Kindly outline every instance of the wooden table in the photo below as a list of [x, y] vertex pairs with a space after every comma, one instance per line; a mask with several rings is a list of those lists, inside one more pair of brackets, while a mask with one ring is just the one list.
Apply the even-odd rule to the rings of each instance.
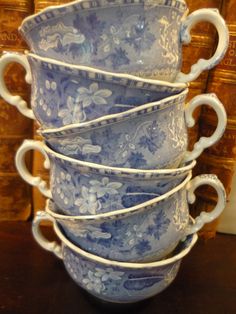
[[[113, 306], [99, 302], [88, 295], [74, 283], [65, 270], [62, 262], [53, 255], [40, 248], [34, 240], [31, 234], [31, 226], [29, 222], [24, 223], [16, 222], [0, 222], [0, 313], [19, 314], [37, 313], [44, 314], [58, 314], [62, 313], [69, 314], [105, 314], [109, 313], [162, 314], [196, 314], [236, 314], [236, 236], [220, 235], [206, 243], [199, 241], [188, 256], [184, 260], [177, 278], [171, 286], [159, 295], [147, 301], [130, 306]], [[50, 228], [45, 228], [45, 233], [51, 236]]]

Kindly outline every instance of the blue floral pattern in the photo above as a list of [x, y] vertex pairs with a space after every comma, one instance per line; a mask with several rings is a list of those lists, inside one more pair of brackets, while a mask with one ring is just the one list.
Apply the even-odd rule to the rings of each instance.
[[187, 170], [175, 174], [171, 173], [164, 176], [158, 173], [153, 176], [144, 177], [141, 173], [131, 175], [125, 174], [121, 175], [120, 172], [107, 174], [101, 169], [100, 173], [95, 171], [95, 169], [84, 166], [77, 166], [77, 164], [72, 162], [66, 162], [54, 156], [50, 155], [51, 163], [51, 167], [50, 182], [53, 199], [61, 210], [65, 213], [71, 215], [85, 215], [101, 213], [131, 207], [152, 199], [165, 193], [176, 186], [185, 178], [189, 171]]
[[65, 125], [76, 123], [79, 121], [84, 121], [86, 118], [84, 114], [83, 110], [81, 106], [73, 97], [69, 96], [68, 95], [66, 102], [66, 108], [59, 111], [58, 113], [58, 117], [62, 118], [62, 122], [64, 126]]
[[[143, 113], [141, 108], [142, 114], [135, 116], [131, 113], [125, 113], [125, 117], [121, 116], [116, 118], [107, 119], [102, 125], [92, 126], [86, 128], [80, 127], [72, 127], [62, 135], [60, 132], [49, 133], [47, 143], [53, 150], [69, 157], [89, 162], [116, 167], [140, 169], [171, 168], [177, 168], [183, 159], [187, 149], [188, 138], [184, 112], [184, 98], [180, 101], [176, 101], [165, 108], [155, 110], [155, 105], [150, 105], [147, 112]], [[42, 135], [46, 136], [47, 130]]]
[[102, 206], [101, 205], [100, 201], [97, 198], [96, 194], [91, 192], [87, 187], [83, 186], [81, 188], [81, 193], [80, 197], [76, 198], [74, 204], [78, 207], [79, 207], [82, 214], [88, 213], [91, 214], [95, 214], [100, 211]]
[[105, 285], [106, 281], [113, 280], [113, 281], [120, 280], [124, 274], [123, 272], [115, 271], [111, 268], [104, 269], [98, 268], [94, 269], [96, 270], [89, 270], [88, 272], [88, 276], [82, 281], [86, 288], [90, 291], [94, 291], [100, 293], [100, 292], [105, 290], [106, 289]]
[[[75, 217], [67, 218], [57, 218], [65, 233], [72, 242], [89, 252], [99, 256], [113, 260], [124, 261], [155, 261], [167, 255], [176, 247], [178, 243], [185, 235], [185, 231], [188, 225], [189, 217], [187, 198], [184, 187], [182, 190], [167, 198], [160, 202], [157, 201], [150, 205], [144, 206], [132, 213], [120, 214], [114, 215], [104, 218], [88, 220], [82, 220]], [[52, 202], [50, 206], [51, 211], [56, 212], [60, 211]]]
[[134, 23], [130, 28], [130, 30], [126, 32], [126, 37], [122, 40], [127, 43], [132, 47], [134, 48], [134, 50], [140, 53], [143, 51], [147, 50], [152, 48], [152, 46], [156, 39], [155, 35], [150, 32], [150, 29], [149, 24], [146, 17], [142, 16], [139, 16], [136, 21], [134, 19]]
[[148, 149], [151, 153], [155, 154], [155, 151], [159, 148], [161, 148], [162, 144], [166, 137], [165, 133], [162, 131], [161, 127], [158, 126], [157, 121], [153, 121], [153, 123], [147, 129], [147, 134], [143, 135], [140, 139], [139, 143], [138, 143], [141, 148]]
[[[166, 216], [162, 209], [156, 216], [153, 220], [154, 222], [154, 224], [149, 226], [148, 229], [148, 234], [152, 236], [157, 240], [160, 240], [161, 236], [166, 232], [171, 221], [170, 219], [166, 217]], [[181, 209], [186, 213], [185, 208]], [[188, 221], [184, 223], [186, 227]], [[175, 207], [178, 208], [179, 211], [179, 207]]]
[[132, 73], [144, 77], [153, 77], [166, 81], [174, 81], [181, 67], [181, 42], [179, 34], [181, 29], [181, 21], [187, 8], [186, 4], [182, 1], [166, 0], [157, 3], [147, 2], [143, 0], [127, 3], [126, 0], [120, 1], [118, 7], [115, 1], [98, 0], [94, 2], [81, 1], [76, 4], [69, 5], [62, 10], [58, 9], [48, 9], [49, 12], [41, 12], [40, 17], [32, 18], [30, 22], [25, 22], [20, 29], [32, 51], [38, 54], [73, 64], [80, 64], [122, 73]]
[[196, 240], [192, 235], [185, 240], [175, 251], [174, 255], [181, 253], [181, 257], [176, 258], [176, 260], [171, 263], [160, 266], [144, 267], [137, 269], [131, 267], [119, 266], [110, 266], [104, 263], [85, 257], [85, 256], [75, 252], [67, 246], [63, 245], [63, 260], [66, 268], [69, 274], [76, 283], [93, 295], [103, 300], [112, 302], [123, 303], [130, 303], [140, 301], [155, 295], [161, 292], [171, 284], [175, 278], [178, 272], [182, 258], [186, 255], [188, 251], [193, 245]]
[[[96, 70], [82, 67], [75, 67], [68, 65], [63, 66], [55, 64], [53, 61], [49, 62], [43, 61], [30, 54], [28, 58], [32, 71], [33, 80], [31, 97], [32, 107], [37, 119], [44, 127], [51, 128], [59, 127], [70, 124], [90, 121], [100, 117], [114, 113], [120, 113], [147, 103], [160, 100], [166, 97], [171, 96], [183, 91], [185, 85], [167, 86], [162, 84], [152, 83], [145, 80], [141, 81], [136, 78], [125, 78], [121, 75], [115, 76], [111, 74], [103, 74]], [[118, 62], [117, 58], [114, 59]]]
[[122, 187], [122, 183], [118, 182], [110, 182], [110, 179], [107, 177], [103, 177], [101, 181], [95, 180], [91, 180], [90, 183], [91, 186], [90, 191], [97, 194], [98, 197], [102, 197], [106, 195], [107, 194], [112, 194], [112, 195], [120, 193], [117, 191]]

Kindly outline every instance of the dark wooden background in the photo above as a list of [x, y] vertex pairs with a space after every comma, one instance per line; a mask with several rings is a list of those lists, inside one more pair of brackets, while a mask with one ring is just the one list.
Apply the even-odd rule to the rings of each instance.
[[[76, 285], [66, 272], [63, 263], [52, 254], [41, 249], [34, 240], [31, 233], [31, 224], [27, 222], [6, 222], [0, 224], [0, 314], [60, 314], [64, 313], [72, 314], [76, 313], [81, 314], [133, 313], [142, 314], [236, 314], [236, 236], [217, 234], [216, 238], [204, 242], [200, 240], [189, 254], [183, 261], [178, 276], [172, 285], [160, 294], [147, 301], [130, 306], [110, 305], [96, 301]], [[44, 227], [46, 234], [53, 235], [49, 227]]]

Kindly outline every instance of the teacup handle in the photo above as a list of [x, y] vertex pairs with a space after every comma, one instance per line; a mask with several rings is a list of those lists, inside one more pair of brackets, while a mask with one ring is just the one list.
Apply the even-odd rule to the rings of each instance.
[[215, 207], [211, 212], [201, 212], [199, 216], [195, 218], [195, 222], [193, 225], [189, 225], [186, 231], [186, 235], [192, 234], [198, 232], [204, 225], [204, 224], [212, 222], [215, 219], [221, 214], [226, 205], [226, 193], [223, 185], [216, 175], [210, 174], [203, 174], [205, 175], [200, 175], [196, 177], [187, 184], [187, 194], [188, 202], [191, 204], [195, 203], [196, 197], [194, 193], [196, 189], [200, 186], [205, 185], [209, 185], [215, 189], [217, 193], [218, 197], [217, 205]]
[[50, 161], [47, 155], [43, 146], [43, 143], [40, 141], [29, 140], [25, 140], [19, 148], [16, 154], [15, 160], [16, 166], [17, 169], [22, 178], [29, 184], [38, 188], [42, 194], [48, 198], [52, 198], [52, 195], [50, 190], [47, 186], [47, 182], [42, 179], [43, 178], [33, 176], [29, 171], [26, 165], [25, 156], [26, 158], [26, 153], [31, 150], [37, 150], [42, 153], [45, 158], [44, 167], [47, 169], [51, 168], [50, 167]]
[[189, 44], [191, 41], [191, 37], [190, 32], [193, 27], [198, 23], [204, 21], [212, 23], [216, 27], [218, 34], [218, 45], [216, 50], [213, 56], [209, 60], [203, 59], [199, 59], [197, 63], [192, 66], [190, 73], [186, 74], [180, 72], [176, 78], [176, 82], [190, 82], [196, 79], [200, 75], [203, 70], [209, 70], [218, 64], [223, 58], [227, 50], [229, 43], [229, 34], [227, 26], [224, 20], [217, 9], [199, 9], [190, 14], [183, 23], [181, 31], [181, 41], [185, 44]]
[[203, 151], [205, 149], [215, 144], [222, 136], [225, 130], [227, 123], [227, 117], [226, 112], [223, 105], [214, 93], [210, 94], [205, 94], [199, 95], [193, 98], [190, 102], [185, 110], [185, 115], [186, 123], [189, 128], [194, 127], [195, 121], [193, 117], [193, 113], [197, 107], [203, 105], [207, 105], [211, 107], [217, 113], [218, 123], [215, 132], [209, 137], [201, 137], [198, 142], [196, 142], [194, 146], [193, 151], [186, 153], [182, 162], [187, 162], [196, 159]]
[[21, 96], [17, 95], [12, 95], [10, 91], [8, 89], [5, 82], [4, 77], [4, 72], [8, 64], [13, 63], [11, 62], [16, 62], [23, 66], [26, 70], [26, 74], [25, 79], [28, 84], [32, 84], [32, 79], [30, 66], [28, 61], [26, 55], [18, 53], [4, 53], [0, 59], [0, 94], [3, 99], [10, 104], [14, 106], [25, 116], [32, 119], [35, 119], [35, 116], [32, 110], [28, 107], [27, 103]]
[[50, 241], [46, 239], [42, 233], [40, 227], [40, 222], [45, 221], [52, 222], [54, 226], [55, 222], [54, 218], [44, 211], [38, 211], [33, 221], [32, 226], [32, 231], [34, 238], [39, 245], [46, 250], [51, 252], [55, 254], [58, 258], [63, 259], [61, 245], [54, 241]]

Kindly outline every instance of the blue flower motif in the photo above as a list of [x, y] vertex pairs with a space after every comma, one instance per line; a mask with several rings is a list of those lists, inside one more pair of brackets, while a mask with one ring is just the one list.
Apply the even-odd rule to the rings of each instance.
[[134, 168], [141, 168], [147, 164], [146, 160], [144, 158], [143, 154], [138, 152], [131, 152], [131, 154], [127, 161], [128, 161], [131, 167]]
[[[101, 132], [101, 134], [97, 132], [93, 132], [91, 135], [91, 140], [94, 145], [100, 145], [106, 149], [104, 150], [107, 150], [106, 147], [111, 148], [112, 148], [113, 143], [117, 143], [116, 142], [120, 137], [121, 133], [115, 133], [113, 132], [111, 127], [108, 127], [104, 129], [105, 130]], [[107, 141], [103, 143], [101, 143], [101, 137], [107, 139]]]
[[100, 37], [103, 35], [104, 30], [106, 23], [99, 20], [95, 12], [86, 17], [86, 22], [84, 18], [81, 18], [81, 14], [77, 14], [75, 20], [73, 21], [73, 25], [75, 29], [79, 29], [82, 34], [84, 34], [85, 38], [89, 39], [92, 44], [91, 51], [92, 49], [94, 54], [97, 54], [97, 51]]
[[108, 177], [104, 177], [99, 180], [91, 180], [89, 181], [90, 187], [89, 191], [96, 194], [98, 198], [101, 198], [105, 196], [106, 196], [108, 199], [110, 195], [118, 194], [119, 193], [118, 191], [122, 186], [123, 184], [119, 182], [114, 181], [110, 181], [110, 178]]
[[114, 48], [113, 52], [109, 54], [103, 59], [98, 60], [98, 63], [102, 64], [100, 65], [105, 65], [107, 60], [108, 60], [111, 62], [114, 69], [118, 69], [120, 66], [129, 64], [130, 62], [129, 57], [128, 59], [127, 53], [124, 49], [120, 48]]
[[151, 236], [153, 235], [156, 230], [156, 227], [153, 225], [152, 225], [148, 227], [147, 230], [147, 234]]
[[151, 250], [151, 246], [149, 242], [150, 241], [144, 240], [140, 240], [142, 241], [139, 241], [137, 245], [136, 244], [135, 248], [138, 254], [142, 255], [141, 256], [146, 252], [150, 250]]
[[98, 83], [97, 82], [93, 82], [88, 88], [81, 86], [77, 88], [78, 95], [76, 99], [76, 102], [81, 103], [84, 109], [85, 108], [91, 106], [92, 104], [99, 105], [106, 105], [107, 103], [107, 99], [105, 98], [109, 98], [112, 94], [112, 93], [113, 92], [108, 89], [104, 89], [100, 88]]
[[[120, 140], [121, 133], [114, 133], [112, 129], [112, 127], [107, 127], [101, 133], [97, 132], [93, 132], [91, 135], [91, 140], [94, 146], [95, 145], [99, 145], [102, 147], [101, 152], [97, 155], [101, 155], [102, 154], [103, 159], [107, 158], [110, 159], [110, 154], [114, 154], [113, 153], [118, 144], [119, 138]], [[101, 138], [106, 139], [106, 140], [101, 141]]]
[[153, 154], [157, 151], [157, 149], [161, 148], [162, 145], [166, 137], [166, 136], [165, 132], [160, 129], [156, 121], [152, 121], [154, 122], [147, 128], [147, 134], [143, 135], [140, 139], [138, 144], [139, 144], [140, 147], [147, 149]]
[[86, 116], [85, 116], [80, 104], [72, 97], [70, 96], [68, 96], [66, 103], [67, 106], [68, 107], [58, 111], [58, 116], [62, 118], [63, 125], [66, 125], [79, 122], [86, 120]]
[[149, 26], [147, 22], [146, 21], [145, 17], [141, 16], [139, 16], [138, 21], [133, 25], [132, 25], [131, 29], [127, 34], [127, 35], [124, 40], [127, 43], [131, 46], [138, 52], [145, 50], [150, 49], [153, 44], [155, 40], [155, 36], [150, 32], [149, 31]]
[[127, 57], [127, 53], [124, 49], [120, 48], [116, 48], [114, 53], [111, 56], [113, 66], [116, 70], [119, 66], [123, 65], [131, 63], [130, 62], [129, 58]]
[[[100, 21], [97, 16], [96, 13], [92, 13], [86, 18], [87, 22], [84, 27], [86, 33], [86, 31], [87, 31], [90, 38], [95, 39], [93, 40], [98, 40], [99, 37], [103, 34], [105, 26], [106, 26], [106, 22], [104, 21]], [[88, 30], [88, 26], [89, 24], [90, 28]]]
[[154, 225], [149, 226], [147, 230], [147, 234], [155, 237], [155, 239], [159, 240], [161, 237], [167, 230], [170, 223], [170, 219], [166, 217], [166, 216], [163, 209], [153, 218]]
[[155, 152], [158, 148], [157, 144], [153, 141], [154, 140], [146, 135], [143, 135], [140, 139], [138, 145], [139, 143], [139, 146], [145, 149], [148, 149], [151, 153], [155, 154]]
[[81, 189], [81, 194], [74, 202], [74, 204], [80, 208], [80, 212], [84, 214], [96, 214], [101, 208], [101, 204], [98, 199], [96, 194], [90, 191], [86, 186], [82, 186]]
[[111, 234], [111, 238], [108, 240], [104, 239], [100, 239], [98, 240], [98, 244], [108, 248], [112, 246], [123, 247], [124, 245], [124, 235], [126, 231], [127, 225], [125, 224], [120, 220], [117, 220], [112, 223], [112, 224], [108, 222], [108, 223], [105, 222], [100, 225], [101, 232], [103, 233], [107, 233]]
[[88, 290], [93, 291], [97, 293], [101, 293], [104, 289], [105, 291], [105, 286], [100, 278], [97, 276], [96, 272], [97, 271], [93, 272], [90, 270], [89, 270], [86, 277], [83, 278], [82, 282]]
[[117, 230], [120, 230], [127, 225], [125, 224], [120, 220], [115, 220], [112, 224], [108, 223], [105, 222], [101, 224], [100, 229], [101, 227], [102, 232], [107, 232], [113, 234], [119, 234], [119, 231]]

